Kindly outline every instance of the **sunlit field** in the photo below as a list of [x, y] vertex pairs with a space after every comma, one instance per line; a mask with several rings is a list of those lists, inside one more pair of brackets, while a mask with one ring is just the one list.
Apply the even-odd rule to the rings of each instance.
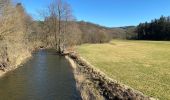
[[114, 40], [109, 43], [103, 44], [85, 44], [77, 47], [77, 50], [81, 56], [85, 58], [87, 60], [97, 68], [104, 72], [105, 74], [114, 79], [120, 82], [140, 91], [147, 95], [152, 96], [158, 98], [162, 100], [169, 100], [170, 98], [170, 42], [158, 41], [128, 41]]

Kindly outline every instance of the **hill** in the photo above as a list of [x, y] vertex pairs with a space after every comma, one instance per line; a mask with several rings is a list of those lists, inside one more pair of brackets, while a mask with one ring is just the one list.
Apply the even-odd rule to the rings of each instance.
[[92, 43], [101, 42], [97, 40], [94, 40], [98, 38], [102, 42], [103, 42], [107, 41], [111, 39], [132, 39], [135, 35], [135, 28], [137, 27], [133, 26], [118, 27], [114, 27], [112, 28], [103, 26], [89, 22], [79, 21], [77, 23], [83, 35], [84, 42], [88, 42], [91, 41]]

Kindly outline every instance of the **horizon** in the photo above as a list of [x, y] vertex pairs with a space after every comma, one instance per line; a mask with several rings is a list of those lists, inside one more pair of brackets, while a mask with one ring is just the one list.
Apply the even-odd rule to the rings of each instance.
[[[109, 27], [115, 27], [132, 26], [136, 26], [140, 23], [146, 22], [146, 21], [150, 22], [151, 20], [159, 18], [163, 15], [164, 16], [169, 16], [170, 14], [170, 5], [169, 7], [170, 1], [166, 0], [163, 2], [160, 0], [149, 0], [151, 1], [144, 0], [140, 1], [132, 0], [125, 1], [121, 0], [108, 0], [104, 2], [95, 0], [91, 1], [89, 0], [83, 1], [85, 0], [74, 1], [76, 0], [64, 0], [67, 2], [71, 5], [73, 11], [73, 15], [76, 17], [77, 21], [82, 21], [94, 23], [102, 26]], [[41, 0], [35, 0], [37, 1], [31, 0], [19, 0], [24, 6], [26, 10], [33, 18], [33, 19], [38, 20], [40, 19], [40, 17], [37, 12], [45, 8], [49, 5], [52, 0], [47, 1]]]

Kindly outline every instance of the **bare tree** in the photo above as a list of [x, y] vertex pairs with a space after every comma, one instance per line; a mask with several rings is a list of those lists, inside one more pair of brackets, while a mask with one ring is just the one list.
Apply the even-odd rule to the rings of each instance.
[[71, 36], [68, 34], [72, 33], [70, 31], [71, 28], [68, 27], [72, 27], [76, 25], [71, 26], [72, 22], [74, 18], [72, 14], [71, 8], [69, 4], [65, 2], [64, 2], [61, 0], [53, 0], [53, 1], [48, 8], [49, 12], [45, 18], [44, 16], [45, 22], [48, 22], [49, 30], [50, 28], [50, 33], [52, 32], [54, 35], [55, 39], [54, 43], [55, 41], [55, 47], [59, 53], [65, 52], [64, 51], [65, 49], [67, 45], [66, 46], [66, 41], [68, 40], [67, 36]]
[[[29, 45], [27, 37], [31, 32], [32, 31], [31, 27], [32, 21], [31, 17], [26, 13], [23, 6], [19, 3], [16, 5], [15, 5], [9, 0], [1, 0], [1, 5], [0, 10], [1, 8], [0, 23], [0, 36], [1, 38], [0, 45], [4, 46], [0, 48], [4, 48], [2, 53], [0, 49], [0, 56], [5, 54], [7, 56], [2, 56], [2, 59], [0, 58], [3, 62], [3, 63], [9, 61], [10, 61], [11, 64], [15, 64], [16, 61], [22, 53], [30, 52], [28, 50], [30, 46]], [[2, 63], [1, 60], [0, 63]], [[2, 60], [3, 59], [5, 60]]]

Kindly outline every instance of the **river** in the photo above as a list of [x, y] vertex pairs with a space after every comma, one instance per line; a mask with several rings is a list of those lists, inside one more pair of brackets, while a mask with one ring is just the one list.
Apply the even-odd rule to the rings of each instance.
[[0, 80], [0, 100], [79, 100], [81, 99], [80, 94], [77, 90], [75, 80], [72, 71], [72, 69], [67, 60], [63, 57], [57, 55], [54, 50], [40, 50], [33, 53], [33, 57], [21, 66], [15, 70], [8, 73], [3, 77]]

